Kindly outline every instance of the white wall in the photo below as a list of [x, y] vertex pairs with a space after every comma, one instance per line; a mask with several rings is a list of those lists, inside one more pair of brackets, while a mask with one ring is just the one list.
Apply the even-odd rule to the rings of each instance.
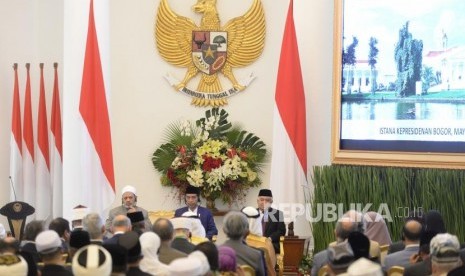
[[[178, 206], [173, 200], [170, 189], [161, 187], [158, 174], [153, 168], [150, 159], [152, 152], [160, 145], [165, 127], [173, 121], [182, 118], [195, 120], [204, 114], [205, 108], [191, 107], [189, 98], [173, 90], [162, 76], [169, 72], [181, 79], [186, 69], [173, 67], [162, 60], [155, 47], [153, 30], [155, 17], [159, 1], [140, 0], [136, 1], [112, 0], [110, 4], [110, 22], [111, 98], [110, 102], [115, 174], [118, 195], [122, 186], [129, 184], [136, 186], [139, 192], [139, 204], [149, 210], [174, 208]], [[50, 103], [52, 92], [52, 61], [63, 61], [63, 0], [0, 0], [0, 32], [3, 38], [0, 47], [0, 92], [3, 96], [0, 105], [0, 189], [6, 192], [0, 194], [0, 206], [8, 202], [9, 144], [11, 117], [11, 99], [13, 83], [12, 62], [20, 62], [20, 92], [24, 94], [24, 62], [31, 62], [34, 69], [42, 61], [46, 63], [46, 84], [47, 96]], [[330, 163], [332, 70], [333, 0], [294, 0], [294, 14], [299, 46], [307, 102], [308, 142], [309, 173], [313, 165], [325, 165]], [[246, 129], [255, 133], [272, 149], [272, 115], [276, 79], [283, 29], [289, 1], [263, 0], [267, 24], [267, 35], [263, 54], [256, 62], [247, 67], [233, 70], [238, 79], [252, 72], [258, 77], [244, 92], [231, 98], [225, 108], [230, 114], [231, 122], [240, 122]], [[251, 0], [219, 0], [217, 5], [222, 25], [234, 17], [242, 15], [250, 6]], [[170, 5], [178, 14], [199, 19], [190, 9], [196, 0], [168, 0]], [[308, 223], [299, 220], [295, 232], [300, 235], [308, 235]], [[258, 188], [249, 193], [245, 204], [254, 205]], [[39, 70], [32, 72], [33, 93], [38, 91], [34, 87], [38, 80]], [[269, 165], [265, 170], [263, 187], [268, 187], [269, 171]], [[66, 91], [61, 91], [62, 97], [66, 97]], [[196, 87], [194, 79], [189, 85]], [[118, 205], [120, 200], [115, 200], [114, 205]], [[5, 223], [3, 216], [0, 222]]]

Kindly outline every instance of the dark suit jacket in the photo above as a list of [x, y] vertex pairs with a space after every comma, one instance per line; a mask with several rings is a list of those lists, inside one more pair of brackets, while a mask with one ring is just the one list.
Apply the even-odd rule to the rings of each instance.
[[228, 240], [222, 245], [230, 247], [236, 252], [236, 257], [238, 265], [249, 265], [254, 268], [257, 276], [265, 276], [265, 266], [264, 266], [262, 253], [258, 250], [248, 246], [241, 241], [235, 240]]
[[139, 267], [130, 267], [126, 273], [126, 276], [149, 276], [152, 275], [145, 272], [141, 271]]
[[431, 261], [428, 257], [427, 259], [418, 263], [412, 265], [404, 269], [404, 275], [411, 276], [418, 276], [431, 275], [432, 271], [431, 270]]
[[[197, 209], [198, 211], [198, 215], [202, 224], [205, 229], [206, 235], [207, 238], [211, 240], [213, 235], [218, 235], [218, 231], [215, 224], [212, 213], [207, 208], [200, 206], [199, 205]], [[175, 217], [179, 217], [183, 214], [188, 211], [188, 206], [177, 209], [175, 212]]]
[[187, 254], [178, 250], [174, 249], [167, 245], [162, 243], [160, 246], [158, 255], [159, 257], [159, 261], [164, 264], [169, 265], [173, 260], [184, 257], [187, 257]]
[[405, 246], [403, 242], [404, 241], [399, 241], [392, 243], [389, 247], [388, 254], [390, 254], [400, 251], [404, 250]]
[[171, 244], [171, 247], [184, 253], [189, 254], [195, 250], [195, 245], [191, 243], [185, 238], [179, 237], [175, 237]]
[[265, 225], [265, 229], [263, 235], [263, 236], [271, 238], [275, 252], [278, 253], [280, 252], [279, 241], [280, 240], [280, 236], [285, 236], [286, 232], [286, 227], [284, 221], [284, 217], [282, 211], [277, 210], [270, 207], [268, 210], [268, 221]]
[[118, 233], [114, 235], [110, 238], [106, 239], [103, 241], [103, 245], [110, 244], [118, 244], [118, 241], [119, 237], [124, 233]]
[[73, 276], [73, 273], [65, 268], [64, 266], [58, 265], [46, 265], [41, 269], [42, 276]]

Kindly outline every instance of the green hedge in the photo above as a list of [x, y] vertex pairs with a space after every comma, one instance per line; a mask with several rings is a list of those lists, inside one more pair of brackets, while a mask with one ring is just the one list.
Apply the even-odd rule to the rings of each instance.
[[[432, 209], [438, 210], [444, 218], [448, 232], [457, 235], [461, 241], [464, 241], [465, 233], [464, 223], [465, 215], [465, 186], [461, 185], [465, 182], [465, 172], [460, 170], [402, 168], [333, 165], [331, 166], [314, 167], [313, 174], [314, 193], [312, 198], [307, 197], [306, 201], [311, 199], [313, 215], [316, 218], [317, 206], [324, 203], [337, 204], [342, 204], [344, 212], [348, 210], [351, 203], [360, 203], [362, 209], [368, 204], [372, 204], [370, 211], [380, 211], [384, 215], [391, 215], [392, 221], [387, 223], [393, 241], [399, 240], [404, 217], [411, 211], [421, 210], [425, 212]], [[334, 233], [335, 222], [326, 222], [319, 220], [312, 224], [315, 253], [327, 247], [328, 243], [335, 240]]]

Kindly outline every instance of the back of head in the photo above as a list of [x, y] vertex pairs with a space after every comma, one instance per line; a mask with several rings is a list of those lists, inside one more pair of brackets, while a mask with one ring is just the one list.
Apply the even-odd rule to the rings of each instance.
[[375, 212], [367, 212], [364, 217], [366, 224], [366, 228], [364, 233], [369, 239], [377, 242], [381, 245], [390, 245], [392, 242], [388, 228], [384, 219], [381, 215]]
[[457, 236], [446, 233], [438, 234], [431, 240], [430, 245], [430, 255], [432, 262], [439, 263], [452, 263], [457, 264], [460, 260], [460, 244], [458, 240]]
[[223, 272], [232, 271], [236, 271], [236, 265], [237, 267], [236, 258], [236, 254], [234, 250], [230, 247], [226, 246], [221, 246], [218, 248], [219, 262], [219, 271]]
[[13, 237], [7, 237], [3, 239], [0, 239], [0, 254], [8, 253], [13, 254], [17, 254], [19, 250], [19, 242]]
[[126, 273], [128, 262], [128, 256], [127, 249], [124, 247], [118, 244], [104, 244], [103, 247], [108, 251], [111, 256], [112, 260], [112, 272], [117, 273]]
[[131, 225], [131, 221], [129, 217], [125, 215], [118, 215], [113, 219], [112, 224], [112, 228], [115, 229], [129, 229]]
[[195, 250], [198, 250], [204, 253], [208, 260], [210, 268], [210, 270], [215, 271], [219, 270], [219, 254], [217, 246], [214, 243], [210, 241], [206, 241], [206, 242], [199, 243], [199, 244], [195, 246]]
[[424, 225], [425, 223], [424, 231], [427, 232], [436, 233], [434, 234], [443, 233], [447, 233], [444, 221], [442, 216], [438, 211], [434, 210], [430, 210], [425, 214], [424, 219]]
[[104, 226], [103, 221], [99, 214], [97, 213], [89, 213], [84, 217], [83, 222], [83, 229], [89, 233], [91, 239], [97, 239], [101, 238], [103, 234], [102, 230]]
[[161, 240], [157, 234], [153, 232], [145, 232], [140, 236], [139, 240], [141, 245], [141, 249], [143, 254], [146, 258], [158, 259], [157, 253], [159, 249], [161, 241]]
[[352, 276], [383, 276], [383, 274], [382, 269], [380, 265], [365, 258], [360, 258], [354, 262], [350, 265], [347, 271], [347, 275]]
[[341, 217], [336, 224], [336, 234], [338, 241], [343, 241], [347, 239], [350, 233], [355, 232], [359, 232], [363, 233], [365, 228], [365, 222], [362, 214], [354, 210], [350, 210]]
[[423, 231], [423, 227], [421, 223], [415, 220], [409, 220], [404, 224], [402, 232], [404, 240], [406, 241], [415, 242], [419, 242]]
[[127, 249], [128, 261], [129, 264], [138, 262], [142, 257], [141, 245], [139, 240], [139, 236], [136, 232], [132, 231], [129, 231], [119, 236], [118, 243], [120, 245]]
[[248, 230], [249, 227], [247, 218], [243, 213], [235, 211], [230, 211], [225, 217], [223, 223], [223, 230], [224, 232], [230, 239], [235, 240], [239, 240], [243, 238], [247, 234]]
[[369, 240], [363, 233], [357, 232], [353, 232], [349, 234], [348, 238], [348, 242], [353, 252], [354, 256], [356, 260], [360, 258], [369, 258], [370, 245], [370, 241]]
[[63, 237], [65, 233], [66, 232], [70, 232], [70, 228], [69, 221], [61, 217], [59, 217], [52, 220], [49, 225], [49, 230], [53, 230], [61, 237]]
[[174, 229], [172, 224], [169, 219], [164, 218], [160, 218], [155, 221], [155, 222], [153, 226], [153, 232], [155, 232], [160, 238], [162, 242], [164, 242], [172, 240], [174, 232]]
[[28, 223], [27, 223], [25, 227], [24, 240], [33, 241], [35, 240], [37, 236], [40, 232], [44, 231], [44, 221], [34, 220]]
[[75, 276], [100, 275], [104, 276], [106, 275], [110, 275], [112, 271], [112, 258], [109, 252], [104, 248], [98, 245], [91, 244], [81, 248], [76, 253], [73, 258], [72, 263], [72, 270]]
[[349, 266], [354, 260], [354, 254], [348, 242], [344, 242], [328, 247], [328, 264], [332, 271], [341, 273], [346, 271]]
[[78, 249], [85, 246], [90, 244], [90, 236], [88, 232], [84, 230], [76, 230], [71, 232], [70, 237], [69, 244], [71, 248], [74, 248]]

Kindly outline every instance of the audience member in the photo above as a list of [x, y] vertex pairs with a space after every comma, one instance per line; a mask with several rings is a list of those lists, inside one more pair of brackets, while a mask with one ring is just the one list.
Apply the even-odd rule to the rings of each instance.
[[[359, 232], [353, 232], [348, 235], [348, 236], [347, 240], [352, 250], [355, 260], [357, 260], [360, 258], [365, 258], [370, 259], [370, 253], [369, 255], [370, 246], [370, 241], [363, 233]], [[374, 261], [378, 261], [376, 260], [371, 260]]]
[[90, 237], [90, 240], [91, 244], [103, 245], [103, 235], [105, 231], [105, 227], [102, 219], [98, 213], [88, 213], [83, 219], [83, 230], [88, 232]]
[[113, 234], [113, 236], [103, 241], [103, 244], [117, 244], [118, 238], [123, 234], [127, 232], [132, 230], [132, 227], [131, 222], [129, 217], [125, 215], [116, 215], [112, 222], [111, 230]]
[[41, 276], [63, 276], [74, 275], [64, 267], [65, 263], [65, 260], [62, 255], [62, 242], [60, 238], [56, 232], [52, 230], [45, 230], [37, 235], [35, 242], [37, 250], [41, 258], [44, 265], [41, 271]]
[[[409, 221], [411, 220], [415, 220], [419, 222], [420, 224], [424, 225], [424, 215], [421, 209], [413, 209], [415, 210], [409, 212], [407, 217], [404, 220], [404, 224]], [[402, 250], [406, 247], [402, 239], [400, 240], [392, 243], [389, 247], [388, 254], [391, 254]]]
[[108, 251], [111, 256], [112, 260], [112, 271], [111, 275], [114, 276], [125, 276], [128, 268], [128, 256], [127, 249], [124, 247], [118, 244], [104, 244], [103, 247]]
[[210, 241], [206, 241], [208, 242], [202, 242], [195, 246], [195, 250], [198, 250], [204, 253], [207, 258], [209, 263], [210, 269], [213, 275], [216, 275], [216, 273], [219, 269], [219, 255], [217, 246], [212, 242]]
[[459, 254], [460, 248], [460, 244], [457, 237], [448, 233], [440, 233], [433, 238], [430, 243], [430, 254], [432, 266], [432, 276], [446, 275], [450, 271], [458, 267], [462, 264]]
[[184, 253], [189, 254], [194, 251], [195, 245], [190, 242], [189, 239], [191, 235], [192, 224], [191, 219], [183, 217], [175, 217], [170, 220], [173, 226], [174, 232], [174, 239], [172, 240], [171, 247]]
[[249, 265], [254, 268], [257, 276], [265, 275], [265, 268], [263, 260], [262, 253], [258, 250], [250, 247], [244, 244], [244, 239], [248, 233], [248, 229], [249, 229], [247, 217], [243, 213], [235, 211], [231, 211], [224, 217], [223, 226], [223, 232], [227, 235], [228, 239], [223, 245], [230, 247], [236, 252], [237, 262], [240, 265]]
[[159, 255], [159, 260], [163, 263], [168, 265], [174, 260], [180, 258], [187, 257], [187, 254], [171, 247], [172, 239], [173, 241], [174, 230], [171, 221], [165, 218], [160, 218], [155, 221], [153, 227], [153, 231], [160, 237], [161, 243], [158, 255]]
[[200, 263], [201, 267], [199, 275], [204, 276], [210, 276], [210, 268], [208, 260], [204, 253], [200, 251], [194, 251], [188, 255], [188, 258], [194, 259]]
[[139, 239], [139, 235], [133, 231], [129, 231], [120, 236], [117, 243], [127, 249], [128, 263], [128, 269], [126, 275], [129, 276], [140, 276], [151, 275], [142, 271], [139, 266], [140, 262], [143, 258], [141, 249], [141, 245]]
[[262, 224], [260, 216], [260, 212], [255, 208], [251, 206], [248, 206], [241, 209], [242, 214], [243, 213], [247, 216], [249, 224], [249, 233], [257, 236], [262, 236], [263, 234]]
[[140, 269], [144, 272], [151, 274], [151, 275], [168, 276], [169, 274], [168, 266], [160, 262], [159, 258], [157, 253], [160, 247], [161, 241], [158, 235], [153, 232], [145, 232], [140, 236], [139, 240], [140, 240], [143, 257], [139, 264]]
[[[351, 247], [348, 242], [343, 242], [328, 248], [328, 260], [329, 274], [330, 276], [334, 275], [338, 275], [346, 272], [351, 263], [355, 260], [354, 256], [354, 252], [352, 251]], [[367, 251], [368, 253], [368, 246]]]
[[201, 264], [198, 260], [194, 259], [195, 258], [181, 257], [183, 258], [179, 258], [172, 261], [169, 266], [169, 270], [170, 276], [185, 276], [200, 275], [202, 269]]
[[77, 231], [72, 231], [70, 235], [69, 244], [69, 251], [71, 261], [72, 259], [75, 254], [75, 252], [81, 248], [90, 244], [90, 236], [88, 232], [83, 230], [79, 230]]
[[410, 220], [405, 223], [402, 231], [405, 248], [404, 250], [393, 253], [387, 255], [384, 261], [384, 270], [387, 271], [393, 266], [400, 266], [405, 268], [410, 266], [410, 257], [415, 254], [419, 252], [419, 246], [422, 230], [422, 224], [416, 220]]
[[70, 228], [69, 221], [61, 217], [59, 217], [52, 220], [49, 225], [49, 230], [54, 230], [59, 236], [62, 241], [62, 251], [68, 253], [68, 247], [70, 235]]
[[372, 212], [368, 212], [364, 215], [366, 224], [366, 228], [364, 233], [367, 237], [370, 240], [378, 242], [379, 245], [389, 245], [392, 243], [391, 239], [390, 234], [385, 221], [383, 217], [379, 214], [371, 211]]
[[180, 208], [175, 211], [175, 217], [181, 217], [185, 212], [189, 211], [195, 214], [199, 217], [202, 224], [204, 228], [206, 233], [206, 237], [211, 240], [213, 236], [218, 235], [218, 231], [215, 224], [211, 211], [208, 209], [199, 205], [200, 201], [200, 188], [192, 186], [187, 186], [184, 199], [187, 206]]
[[[331, 246], [346, 241], [350, 233], [357, 232], [364, 233], [364, 223], [363, 216], [359, 213], [352, 211], [348, 211], [338, 220], [336, 224], [335, 231], [336, 243], [328, 245]], [[328, 256], [328, 250], [326, 249], [321, 251], [314, 255], [312, 268], [311, 273], [312, 276], [318, 275], [318, 271], [325, 265], [327, 264]]]
[[101, 246], [92, 244], [86, 246], [79, 249], [73, 258], [72, 263], [72, 271], [75, 276], [85, 276], [89, 275], [102, 276], [107, 276], [111, 274], [112, 270], [112, 258], [110, 254], [106, 249]]
[[28, 266], [25, 260], [20, 256], [16, 255], [15, 255], [4, 254], [0, 255], [0, 275], [15, 276], [21, 276], [28, 275]]
[[24, 238], [20, 245], [20, 251], [29, 253], [33, 258], [34, 262], [37, 263], [40, 261], [40, 257], [37, 251], [36, 247], [35, 240], [38, 234], [44, 231], [44, 221], [34, 220], [28, 223], [27, 223], [25, 227]]

